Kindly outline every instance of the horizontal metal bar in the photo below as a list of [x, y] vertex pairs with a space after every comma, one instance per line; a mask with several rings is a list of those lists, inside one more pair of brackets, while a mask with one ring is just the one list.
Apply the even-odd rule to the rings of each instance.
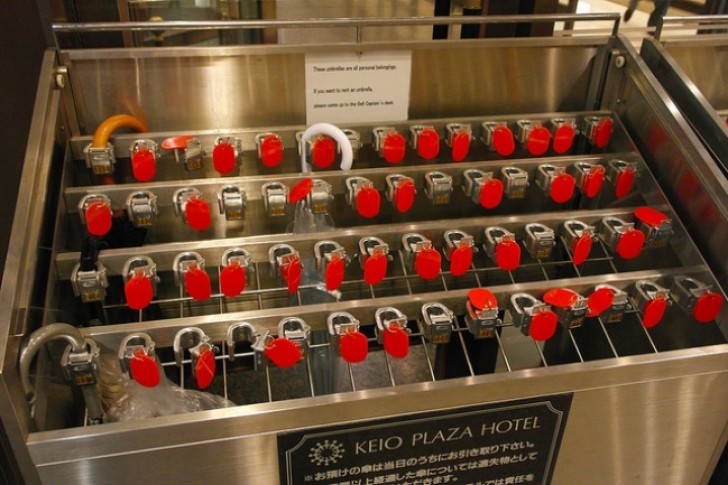
[[661, 38], [664, 26], [668, 24], [684, 24], [688, 25], [699, 24], [699, 29], [707, 28], [710, 25], [714, 26], [717, 24], [728, 24], [728, 15], [711, 15], [709, 16], [667, 16], [658, 19], [654, 35], [655, 39], [659, 41]]
[[[516, 233], [519, 240], [523, 237], [523, 225], [537, 222], [552, 227], [557, 233], [565, 220], [575, 219], [590, 224], [595, 224], [604, 217], [615, 216], [632, 222], [634, 208], [608, 209], [571, 211], [505, 216], [496, 216], [423, 222], [404, 225], [400, 224], [384, 224], [308, 234], [287, 234], [168, 243], [121, 249], [101, 250], [98, 259], [106, 268], [109, 275], [121, 275], [126, 260], [142, 254], [150, 257], [157, 265], [158, 271], [171, 271], [174, 258], [180, 253], [190, 251], [198, 252], [212, 268], [219, 265], [223, 253], [228, 249], [240, 247], [248, 251], [255, 262], [268, 263], [268, 251], [271, 246], [283, 243], [288, 244], [298, 250], [302, 258], [313, 258], [313, 247], [316, 242], [324, 240], [334, 240], [343, 246], [351, 256], [359, 253], [358, 243], [362, 237], [377, 236], [390, 246], [390, 250], [401, 249], [401, 236], [414, 231], [432, 240], [435, 247], [442, 247], [444, 230], [459, 229], [472, 235], [479, 246], [484, 240], [483, 228], [497, 225]], [[60, 253], [56, 258], [56, 267], [59, 279], [68, 280], [80, 256], [79, 252]], [[669, 206], [657, 206], [656, 208], [670, 214]]]
[[[374, 314], [377, 309], [391, 306], [399, 309], [411, 320], [418, 320], [422, 305], [433, 302], [440, 302], [458, 315], [466, 314], [465, 306], [469, 289], [461, 289], [445, 292], [441, 291], [363, 300], [345, 301], [288, 308], [275, 308], [180, 318], [81, 328], [82, 334], [109, 348], [117, 348], [122, 339], [128, 334], [140, 331], [148, 333], [159, 347], [171, 347], [175, 334], [179, 329], [191, 326], [200, 327], [214, 342], [225, 341], [228, 327], [233, 323], [243, 321], [251, 323], [261, 332], [268, 331], [276, 335], [278, 322], [287, 315], [296, 316], [302, 319], [315, 330], [325, 330], [328, 315], [340, 311], [349, 312], [365, 326], [374, 325]], [[524, 292], [539, 296], [547, 290], [553, 288], [566, 287], [585, 295], [597, 285], [606, 284], [628, 291], [636, 281], [645, 279], [654, 281], [681, 275], [705, 279], [710, 276], [709, 269], [703, 265], [659, 270], [651, 270], [544, 281], [489, 286], [488, 288], [497, 298], [501, 309], [506, 308], [510, 294]]]
[[100, 32], [133, 31], [186, 30], [218, 30], [274, 28], [369, 27], [478, 24], [555, 22], [572, 21], [576, 22], [589, 21], [612, 21], [615, 25], [613, 33], [616, 34], [620, 19], [619, 13], [594, 13], [592, 14], [554, 14], [521, 16], [517, 15], [443, 17], [406, 17], [384, 18], [350, 18], [275, 20], [242, 20], [208, 21], [118, 22], [79, 23], [57, 23], [52, 26], [53, 32]]

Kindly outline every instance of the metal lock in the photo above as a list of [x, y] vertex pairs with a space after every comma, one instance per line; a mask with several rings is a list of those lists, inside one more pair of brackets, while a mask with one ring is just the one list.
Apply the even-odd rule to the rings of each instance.
[[549, 164], [542, 164], [537, 167], [536, 178], [536, 183], [541, 189], [545, 195], [550, 196], [552, 184], [556, 177], [567, 173], [566, 171], [566, 167], [560, 166], [556, 166]]
[[60, 363], [66, 380], [80, 387], [87, 410], [88, 424], [98, 424], [103, 421], [104, 413], [99, 394], [97, 384], [100, 376], [99, 367], [99, 361], [100, 349], [92, 339], [84, 339], [85, 345], [84, 350], [79, 352], [74, 352], [71, 345], [67, 346], [62, 356]]
[[156, 222], [157, 208], [157, 196], [149, 191], [143, 190], [130, 193], [126, 200], [127, 215], [135, 227], [150, 227]]
[[249, 343], [254, 357], [253, 361], [254, 369], [258, 369], [264, 362], [264, 356], [263, 351], [268, 333], [263, 336], [257, 331], [253, 325], [247, 322], [242, 321], [234, 323], [228, 327], [226, 338], [226, 344], [229, 361], [234, 361], [236, 357], [236, 345], [243, 343]]
[[[406, 148], [405, 147], [406, 142], [403, 136], [399, 133], [395, 127], [389, 126], [373, 127], [373, 147], [380, 157], [384, 158], [391, 163], [398, 163], [403, 159]], [[392, 146], [392, 139], [397, 141]], [[391, 153], [386, 153], [391, 149]], [[390, 142], [388, 146], [388, 138]]]
[[377, 341], [380, 345], [384, 345], [384, 334], [387, 329], [392, 328], [398, 328], [408, 334], [411, 332], [407, 327], [407, 317], [399, 310], [393, 307], [384, 307], [376, 310], [375, 315], [375, 332]]
[[474, 307], [469, 299], [466, 303], [466, 308], [467, 312], [465, 316], [465, 322], [468, 329], [472, 336], [476, 339], [494, 338], [497, 328], [502, 325], [502, 321], [499, 317], [499, 310], [497, 306], [493, 306], [488, 308], [479, 309]]
[[504, 121], [490, 121], [481, 123], [481, 139], [485, 145], [489, 148], [490, 151], [495, 151], [496, 149], [494, 145], [494, 137], [493, 137], [495, 130], [499, 127], [503, 127], [508, 128], [508, 123]]
[[285, 185], [279, 182], [269, 182], [264, 184], [263, 185], [261, 190], [265, 209], [269, 216], [276, 217], [284, 216], [286, 212], [287, 200], [288, 200], [289, 188]]
[[542, 126], [541, 121], [531, 120], [518, 120], [516, 123], [516, 132], [515, 137], [520, 143], [525, 144], [528, 140], [529, 136], [534, 129]]
[[[400, 186], [405, 183], [410, 183], [413, 187], [415, 184], [414, 179], [408, 176], [400, 174], [390, 174], [385, 177], [387, 187], [386, 192], [386, 196], [387, 200], [395, 204], [397, 203], [397, 193]], [[417, 191], [413, 189], [413, 195]]]
[[183, 153], [184, 158], [183, 160], [185, 169], [188, 171], [200, 170], [203, 166], [203, 159], [205, 152], [200, 141], [196, 138], [187, 139], [185, 150], [181, 150], [177, 149], [173, 150], [176, 163], [180, 164]]
[[341, 338], [344, 335], [351, 333], [358, 332], [360, 327], [360, 322], [354, 316], [347, 312], [334, 312], [329, 315], [327, 319], [327, 327], [331, 340], [331, 344], [336, 350], [339, 355], [341, 354], [340, 348]]
[[389, 246], [384, 241], [377, 237], [371, 236], [362, 238], [359, 242], [360, 260], [362, 267], [364, 266], [368, 258], [377, 254], [380, 254], [390, 259], [389, 252]]
[[355, 176], [357, 177], [349, 177], [345, 179], [345, 186], [347, 190], [347, 194], [346, 196], [347, 202], [352, 208], [356, 209], [357, 205], [357, 196], [360, 190], [367, 188], [374, 188], [373, 182], [367, 178], [363, 177]]
[[429, 250], [433, 249], [432, 241], [417, 233], [408, 233], [403, 235], [401, 239], [403, 248], [405, 253], [405, 259], [410, 269], [413, 269], [416, 256], [418, 253], [424, 250]]
[[356, 159], [358, 156], [358, 152], [362, 145], [361, 138], [361, 134], [357, 131], [350, 129], [342, 129], [343, 132], [348, 139], [351, 144], [353, 154], [353, 159]]
[[431, 171], [425, 173], [425, 194], [435, 205], [446, 204], [450, 203], [451, 194], [453, 190], [453, 180], [451, 176], [439, 171]]
[[467, 196], [476, 204], [480, 204], [480, 193], [482, 188], [488, 181], [493, 179], [493, 172], [486, 172], [476, 169], [468, 169], [463, 172], [463, 190], [466, 196]]
[[202, 199], [204, 198], [201, 192], [197, 188], [191, 187], [186, 187], [176, 190], [173, 196], [173, 202], [174, 206], [175, 214], [179, 216], [185, 214], [187, 206], [188, 201], [193, 198]]
[[601, 289], [607, 289], [611, 290], [613, 294], [612, 305], [599, 315], [606, 323], [616, 323], [622, 321], [626, 312], [632, 309], [628, 294], [624, 291], [611, 285], [604, 284], [595, 286], [595, 292]]
[[[550, 305], [558, 320], [564, 327], [570, 329], [580, 327], [583, 323], [587, 315], [588, 311], [587, 299], [581, 295], [574, 291], [566, 288], [559, 288], [554, 290], [550, 290], [544, 296], [544, 301]], [[558, 292], [558, 297], [554, 297], [560, 301], [552, 301], [549, 296], [555, 292]]]
[[66, 380], [80, 386], [95, 386], [99, 378], [99, 370], [98, 359], [100, 352], [98, 347], [92, 339], [85, 339], [86, 349], [80, 352], [74, 352], [71, 345], [67, 346], [61, 358], [61, 366], [63, 369]]
[[711, 292], [712, 287], [694, 278], [682, 275], [674, 277], [671, 289], [671, 294], [675, 302], [687, 313], [692, 313], [699, 298], [705, 294]]
[[549, 227], [539, 223], [530, 223], [525, 226], [525, 239], [524, 244], [531, 257], [535, 259], [549, 259], [556, 244], [556, 237], [554, 231]]
[[434, 126], [430, 125], [414, 125], [410, 127], [410, 139], [412, 148], [417, 151], [419, 156], [427, 160], [434, 159], [439, 154], [440, 146], [440, 134]]
[[383, 156], [384, 140], [389, 133], [398, 133], [395, 127], [387, 126], [382, 127], [377, 127], [373, 128], [373, 147], [376, 152], [381, 156]]
[[635, 210], [635, 228], [641, 231], [645, 236], [645, 248], [665, 248], [674, 233], [672, 220], [665, 215], [649, 207], [643, 207]]
[[563, 154], [567, 152], [572, 148], [575, 136], [579, 133], [576, 127], [576, 118], [554, 118], [550, 120], [552, 137], [553, 137], [553, 151], [558, 154]]
[[526, 194], [526, 189], [529, 185], [528, 174], [525, 170], [515, 167], [503, 167], [501, 170], [501, 177], [504, 187], [504, 194], [510, 199], [524, 199]]
[[[590, 178], [594, 176], [596, 172], [603, 170], [602, 166], [598, 164], [593, 164], [586, 162], [578, 162], [573, 165], [574, 171], [575, 184], [582, 192], [586, 193], [588, 189], [587, 184]], [[591, 197], [594, 195], [588, 195]]]
[[197, 268], [204, 271], [205, 264], [205, 260], [198, 252], [183, 252], [176, 256], [173, 262], [173, 269], [175, 277], [175, 282], [177, 286], [185, 286], [185, 279], [184, 275], [192, 268]]
[[71, 275], [71, 280], [75, 296], [80, 296], [84, 303], [103, 301], [106, 295], [106, 289], [109, 286], [107, 276], [107, 272], [105, 266], [98, 260], [95, 264], [95, 269], [88, 271], [82, 271], [79, 263], [74, 268]]
[[[231, 136], [220, 136], [215, 139], [214, 143], [214, 147], [221, 145], [230, 145], [233, 149], [233, 154], [236, 164], [239, 159], [242, 145], [241, 146], [241, 141], [239, 138]], [[202, 153], [204, 156], [204, 151]]]
[[577, 122], [576, 118], [554, 118], [550, 120], [550, 122], [552, 127], [552, 131], [555, 132], [563, 126], [570, 126], [575, 130], [575, 134], [579, 132], [576, 131], [577, 126]]
[[300, 260], [300, 254], [292, 246], [285, 244], [276, 244], [269, 249], [269, 263], [270, 261], [273, 276], [280, 276], [281, 272], [281, 268], [287, 267], [293, 260]]
[[529, 294], [525, 293], [516, 293], [510, 296], [510, 311], [513, 323], [515, 327], [519, 328], [524, 335], [529, 336], [531, 324], [537, 315], [552, 311], [550, 305], [546, 304]]
[[638, 173], [638, 163], [617, 159], [613, 159], [608, 161], [607, 166], [607, 172], [606, 177], [612, 184], [617, 185], [618, 180], [617, 180], [620, 175], [625, 173], [626, 171], [631, 170], [636, 176]]
[[[219, 353], [219, 349], [210, 342], [210, 337], [205, 334], [202, 330], [196, 327], [188, 327], [180, 330], [176, 333], [173, 343], [173, 351], [175, 355], [175, 362], [178, 367], [182, 367], [184, 360], [184, 349], [188, 350], [191, 359], [192, 375], [198, 379], [198, 385], [201, 377], [198, 373], [198, 360], [209, 352], [213, 356]], [[213, 376], [208, 376], [210, 382]]]
[[125, 281], [127, 281], [135, 276], [137, 273], [141, 273], [151, 281], [153, 294], [155, 297], [157, 293], [157, 284], [159, 283], [160, 279], [157, 273], [157, 266], [151, 258], [147, 256], [135, 256], [126, 261], [122, 270], [122, 275]]
[[253, 269], [252, 258], [247, 250], [240, 248], [232, 248], [227, 250], [222, 254], [221, 261], [221, 267], [224, 268], [232, 264], [237, 264], [247, 272]]
[[644, 315], [649, 304], [660, 299], [664, 300], [666, 306], [671, 302], [671, 294], [670, 290], [661, 286], [654, 281], [644, 280], [635, 281], [634, 291], [632, 297], [634, 302], [634, 306]]
[[427, 303], [422, 306], [422, 321], [420, 322], [420, 329], [424, 337], [429, 343], [436, 344], [444, 344], [449, 342], [453, 329], [454, 321], [455, 317], [453, 312], [441, 303]]
[[624, 220], [613, 216], [603, 217], [600, 224], [599, 235], [604, 242], [613, 252], [616, 251], [617, 246], [621, 237], [628, 232], [634, 230], [634, 223], [624, 221]]
[[86, 167], [91, 169], [95, 175], [104, 175], [113, 174], [116, 160], [115, 158], [114, 149], [112, 143], [107, 143], [105, 147], [93, 147], [92, 144], [88, 144], [83, 151], [85, 159]]
[[79, 202], [78, 206], [78, 210], [80, 218], [82, 224], [87, 225], [86, 216], [86, 211], [88, 207], [92, 204], [97, 202], [101, 202], [105, 206], [109, 208], [109, 213], [111, 213], [111, 199], [104, 194], [88, 194], [83, 197]]
[[511, 241], [515, 242], [516, 238], [515, 234], [500, 226], [492, 226], [486, 228], [484, 232], [485, 235], [484, 246], [485, 251], [488, 257], [494, 260], [497, 244], [506, 241]]
[[577, 242], [585, 235], [591, 238], [592, 242], [596, 242], [597, 238], [595, 227], [578, 220], [568, 220], [564, 222], [562, 235], [566, 246], [568, 248], [573, 252], [573, 249]]
[[468, 246], [472, 248], [473, 252], [477, 252], [477, 250], [473, 236], [472, 236], [465, 232], [460, 230], [449, 230], [444, 233], [443, 237], [445, 244], [446, 252], [445, 250], [445, 255], [448, 260], [450, 259], [453, 251], [462, 245]]
[[299, 349], [301, 353], [301, 358], [305, 357], [309, 341], [311, 329], [301, 318], [295, 317], [288, 317], [281, 320], [278, 324], [278, 335], [280, 338], [284, 338], [295, 344]]
[[321, 179], [313, 179], [313, 184], [311, 190], [306, 197], [306, 202], [308, 206], [313, 214], [329, 214], [329, 204], [334, 198], [331, 184]]
[[583, 121], [582, 132], [591, 143], [599, 148], [605, 148], [611, 136], [613, 121], [610, 116], [586, 116]]
[[141, 152], [148, 151], [151, 156], [151, 161], [154, 162], [158, 159], [159, 155], [159, 146], [154, 140], [150, 139], [139, 139], [134, 141], [131, 145], [129, 149], [131, 153], [132, 160], [136, 154]]
[[[326, 281], [327, 273], [327, 269], [330, 262], [337, 259], [341, 260], [344, 266], [346, 265], [348, 258], [346, 251], [339, 243], [331, 240], [326, 240], [315, 243], [314, 248], [314, 253], [316, 260], [316, 265], [317, 269], [320, 273], [322, 278]], [[341, 276], [343, 277], [343, 267]]]
[[121, 342], [117, 354], [122, 372], [132, 378], [136, 377], [132, 373], [132, 366], [131, 361], [136, 357], [141, 355], [147, 357], [156, 363], [155, 344], [150, 335], [140, 332], [127, 335]]
[[462, 133], [466, 133], [470, 138], [471, 142], [473, 140], [472, 131], [472, 126], [468, 123], [449, 123], [445, 125], [446, 132], [447, 130], [447, 135], [445, 140], [447, 145], [452, 148], [455, 137]]
[[224, 186], [218, 194], [218, 207], [221, 214], [224, 214], [226, 220], [243, 220], [245, 216], [245, 211], [247, 199], [245, 191], [238, 187], [234, 186]]

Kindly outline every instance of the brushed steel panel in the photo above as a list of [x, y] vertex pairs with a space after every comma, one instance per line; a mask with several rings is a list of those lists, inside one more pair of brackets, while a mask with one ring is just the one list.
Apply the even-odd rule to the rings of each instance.
[[718, 42], [714, 45], [704, 45], [694, 46], [668, 41], [664, 46], [666, 50], [675, 60], [689, 78], [693, 82], [715, 109], [720, 110], [728, 109], [728, 93], [724, 86], [728, 77], [728, 46], [723, 42]]
[[[274, 432], [398, 415], [564, 392], [576, 391], [554, 477], [554, 484], [583, 483], [586, 476], [591, 484], [699, 484], [728, 418], [728, 372], [714, 370], [728, 368], [725, 345], [701, 349], [666, 353], [659, 356], [640, 356], [621, 359], [516, 372], [506, 375], [485, 376], [348, 394], [345, 398], [334, 396], [198, 413], [195, 422], [180, 416], [155, 419], [143, 427], [136, 423], [117, 423], [93, 429], [32, 434], [29, 446], [44, 482], [54, 483], [80, 479], [84, 483], [108, 483], [109, 477], [121, 477], [116, 483], [132, 483], [152, 475], [158, 483], [198, 483], [203, 476], [232, 480], [236, 483], [278, 483]], [[75, 446], [64, 445], [71, 436]]]

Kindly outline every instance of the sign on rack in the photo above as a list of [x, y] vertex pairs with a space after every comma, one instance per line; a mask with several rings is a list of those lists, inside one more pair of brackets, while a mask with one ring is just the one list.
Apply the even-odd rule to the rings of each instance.
[[418, 414], [409, 416], [370, 421], [353, 426], [339, 426], [279, 434], [278, 441], [281, 483], [288, 485], [343, 485], [374, 484], [419, 485], [450, 484], [465, 485], [550, 484], [573, 394], [561, 394], [531, 399]]
[[305, 61], [306, 117], [308, 124], [319, 122], [342, 123], [357, 123], [407, 120], [408, 116], [411, 69], [411, 51], [381, 51], [360, 53], [307, 54]]

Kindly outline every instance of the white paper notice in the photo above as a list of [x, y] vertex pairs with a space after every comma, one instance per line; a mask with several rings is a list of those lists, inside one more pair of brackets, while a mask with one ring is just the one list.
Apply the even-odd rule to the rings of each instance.
[[387, 52], [363, 53], [308, 54], [305, 61], [306, 107], [306, 115], [308, 124], [319, 122], [343, 123], [387, 121], [403, 121], [408, 118], [409, 96], [411, 72], [411, 52], [397, 51]]

